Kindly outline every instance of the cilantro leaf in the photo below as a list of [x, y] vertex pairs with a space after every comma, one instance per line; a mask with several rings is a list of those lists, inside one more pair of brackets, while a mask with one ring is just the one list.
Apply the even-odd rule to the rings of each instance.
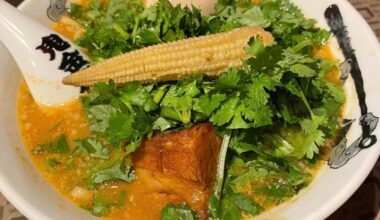
[[241, 211], [237, 206], [232, 203], [228, 197], [226, 197], [222, 200], [221, 205], [221, 219], [226, 219], [237, 220], [241, 219], [242, 212]]
[[250, 124], [245, 121], [243, 117], [244, 111], [246, 110], [244, 106], [240, 104], [235, 110], [232, 121], [231, 122], [228, 126], [229, 129], [245, 129], [250, 127]]
[[87, 49], [91, 58], [95, 62], [126, 52], [144, 47], [150, 45], [182, 39], [207, 34], [208, 30], [208, 25], [207, 18], [201, 15], [200, 10], [194, 7], [191, 8], [178, 6], [174, 6], [167, 0], [160, 0], [157, 4], [145, 9], [142, 1], [136, 0], [112, 0], [104, 2], [99, 1], [95, 4], [89, 3], [95, 7], [88, 7], [71, 4], [69, 12], [69, 16], [77, 21], [85, 31], [83, 35], [75, 42], [82, 47]]
[[277, 45], [273, 45], [273, 46], [266, 47], [264, 51], [263, 52], [258, 54], [254, 57], [249, 58], [245, 63], [249, 64], [251, 70], [255, 72], [270, 72], [274, 70], [277, 64], [281, 59], [282, 53], [282, 49], [281, 47]]
[[88, 107], [88, 112], [87, 116], [88, 118], [91, 122], [90, 127], [92, 131], [101, 133], [105, 133], [109, 125], [110, 116], [116, 113], [116, 109], [109, 105], [101, 104], [99, 105], [95, 105]]
[[107, 201], [103, 198], [97, 194], [96, 193], [93, 197], [93, 203], [90, 209], [92, 214], [96, 216], [101, 216], [109, 212], [111, 207], [108, 201]]
[[196, 215], [196, 214], [190, 207], [185, 204], [180, 204], [176, 206], [172, 205], [174, 204], [169, 203], [162, 209], [161, 214], [161, 218], [164, 220], [196, 220], [200, 218]]
[[75, 139], [74, 144], [86, 153], [90, 155], [90, 156], [97, 157], [103, 159], [109, 159], [110, 155], [110, 153], [108, 149], [98, 140], [93, 138], [89, 138], [81, 140], [76, 140]]
[[108, 102], [113, 99], [116, 95], [117, 93], [117, 89], [115, 83], [112, 81], [107, 82], [109, 83], [101, 82], [100, 82], [96, 84], [91, 88], [91, 92], [89, 96], [89, 101], [92, 103], [96, 104], [100, 104]]
[[275, 91], [277, 83], [270, 78], [269, 76], [261, 74], [252, 78], [252, 83], [246, 85], [247, 94], [248, 98], [247, 98], [242, 101], [244, 106], [244, 111], [242, 112], [245, 118], [251, 121], [254, 120], [254, 127], [258, 127], [270, 124], [272, 124], [272, 118], [273, 114], [269, 106], [267, 105], [270, 97], [268, 91]]
[[250, 55], [252, 56], [256, 56], [260, 54], [264, 51], [264, 46], [263, 41], [259, 38], [251, 38], [249, 43], [249, 47], [245, 48], [245, 52]]
[[[166, 94], [163, 99], [161, 103], [162, 106], [169, 107], [166, 109], [171, 108], [174, 112], [167, 115], [174, 115], [169, 119], [177, 120], [179, 119], [182, 123], [187, 124], [190, 122], [192, 113], [191, 112], [193, 107], [194, 97], [198, 95], [200, 91], [197, 84], [198, 84], [197, 80], [192, 81], [190, 80], [185, 80], [178, 82], [178, 85], [172, 86]], [[161, 112], [162, 114], [162, 107]]]
[[267, 181], [267, 184], [257, 185], [254, 190], [254, 193], [258, 196], [265, 196], [265, 201], [266, 203], [275, 204], [277, 205], [283, 202], [288, 199], [292, 198], [296, 193], [296, 188], [291, 185], [288, 181], [285, 181], [280, 179], [280, 180], [271, 181]]
[[325, 141], [325, 135], [322, 131], [318, 129], [322, 124], [326, 122], [324, 118], [326, 117], [313, 115], [311, 119], [304, 119], [304, 120], [300, 122], [302, 129], [305, 132], [306, 138], [303, 149], [303, 151], [306, 155], [307, 158], [312, 159], [314, 155], [318, 153], [319, 151], [319, 146], [323, 146], [323, 145]]
[[320, 130], [316, 130], [311, 133], [309, 133], [305, 141], [305, 145], [304, 147], [306, 152], [306, 156], [308, 159], [312, 159], [314, 156], [314, 155], [319, 153], [319, 146], [323, 146], [323, 145], [325, 142], [325, 134]]
[[163, 42], [160, 38], [157, 32], [153, 28], [151, 29], [142, 29], [137, 33], [135, 38], [137, 44], [148, 45], [158, 44]]
[[206, 116], [210, 116], [212, 112], [214, 112], [226, 98], [226, 95], [224, 94], [215, 94], [211, 95], [211, 97], [207, 95], [204, 95], [194, 100], [194, 110], [195, 110], [206, 115]]
[[96, 171], [89, 176], [88, 179], [90, 185], [98, 185], [110, 180], [120, 180], [124, 181], [128, 183], [132, 181], [136, 178], [135, 173], [135, 172], [132, 167], [125, 163], [125, 161], [119, 161], [114, 164], [113, 165], [108, 167], [102, 168]]
[[121, 97], [120, 100], [128, 107], [130, 111], [134, 112], [133, 105], [139, 107], [143, 109], [147, 112], [151, 111], [156, 110], [158, 106], [157, 105], [154, 101], [152, 96], [148, 93], [140, 83], [136, 82], [132, 82], [127, 84], [120, 89], [121, 93]]
[[227, 89], [234, 89], [239, 88], [239, 82], [241, 79], [241, 72], [239, 69], [233, 68], [225, 72], [221, 73], [218, 77], [216, 81], [216, 85], [220, 88]]
[[[285, 163], [281, 168], [277, 163], [259, 158], [258, 160], [251, 161], [247, 163], [248, 171], [237, 177], [233, 179], [229, 185], [233, 191], [239, 193], [239, 190], [244, 186], [248, 184], [252, 187], [252, 192], [255, 198], [262, 198], [261, 202], [264, 204], [272, 204], [270, 203], [278, 204], [285, 200], [290, 198], [296, 194], [297, 187], [304, 184], [307, 184], [307, 179], [303, 173], [299, 172], [295, 173], [295, 170], [289, 171], [293, 169], [293, 165]], [[289, 173], [292, 172], [293, 183], [289, 181]], [[260, 204], [255, 204], [258, 205], [252, 207], [260, 207]]]
[[295, 64], [290, 67], [290, 71], [297, 74], [301, 77], [310, 77], [315, 75], [316, 74], [315, 70], [314, 70], [307, 66], [302, 64]]
[[252, 77], [252, 83], [246, 85], [247, 92], [247, 96], [255, 100], [257, 106], [261, 106], [266, 104], [268, 102], [269, 96], [269, 95], [267, 91], [275, 91], [275, 86], [278, 84], [272, 79], [267, 75], [262, 74]]
[[157, 118], [153, 125], [153, 129], [155, 130], [164, 131], [170, 128], [171, 128], [177, 124], [177, 123], [168, 119], [162, 117], [158, 117], [160, 118]]
[[177, 117], [170, 118], [176, 120], [178, 117], [182, 123], [187, 124], [190, 122], [191, 118], [191, 111], [193, 103], [193, 99], [189, 96], [185, 95], [186, 96], [176, 97], [175, 96], [169, 97], [165, 97], [162, 104], [168, 107], [172, 107], [175, 112], [177, 115]]
[[53, 153], [62, 154], [67, 153], [70, 151], [68, 143], [65, 135], [63, 134], [53, 141], [53, 142], [45, 144], [38, 145], [37, 147], [33, 148], [32, 153], [36, 155], [46, 153]]
[[119, 113], [115, 113], [110, 116], [108, 128], [107, 127], [106, 133], [109, 138], [110, 143], [115, 146], [119, 146], [123, 141], [131, 140], [134, 136], [135, 133], [136, 135], [136, 131], [133, 127], [134, 119], [133, 115], [129, 114]]
[[230, 122], [233, 117], [234, 117], [236, 108], [238, 107], [239, 99], [238, 97], [233, 97], [235, 98], [231, 98], [224, 103], [222, 105], [218, 111], [211, 116], [210, 121], [214, 123], [214, 124], [218, 126], [222, 126]]
[[295, 150], [293, 145], [279, 135], [275, 134], [273, 134], [265, 137], [265, 139], [270, 140], [273, 145], [275, 149], [273, 153], [275, 157], [285, 157], [292, 156]]
[[99, 191], [101, 192], [94, 193], [92, 201], [94, 201], [93, 202], [90, 208], [91, 213], [96, 216], [102, 216], [110, 212], [112, 208], [121, 208], [123, 205], [125, 201], [126, 197], [126, 192], [122, 190], [119, 194], [119, 198], [115, 201], [115, 199], [110, 199], [108, 195], [107, 195], [103, 192]]
[[252, 6], [252, 7], [243, 13], [240, 14], [236, 19], [241, 25], [246, 26], [256, 26], [267, 27], [270, 25], [270, 21], [265, 18], [259, 6]]
[[129, 154], [133, 152], [141, 145], [142, 141], [142, 137], [138, 136], [138, 137], [130, 142], [126, 147], [126, 154]]
[[304, 183], [307, 183], [310, 176], [303, 172], [298, 168], [294, 166], [290, 166], [288, 176], [290, 183], [294, 186], [300, 185]]
[[218, 219], [220, 215], [220, 200], [213, 194], [209, 196], [208, 207], [209, 217], [211, 217], [213, 219]]
[[263, 210], [261, 206], [252, 199], [241, 193], [233, 193], [233, 192], [229, 194], [230, 199], [232, 203], [242, 210], [252, 215], [257, 215]]
[[337, 113], [340, 107], [345, 101], [345, 95], [343, 89], [339, 86], [325, 80], [321, 79], [322, 80], [314, 80], [312, 83], [316, 86], [316, 90], [318, 90], [319, 99], [321, 94], [323, 94], [322, 101], [323, 110], [322, 110], [326, 115], [331, 116]]

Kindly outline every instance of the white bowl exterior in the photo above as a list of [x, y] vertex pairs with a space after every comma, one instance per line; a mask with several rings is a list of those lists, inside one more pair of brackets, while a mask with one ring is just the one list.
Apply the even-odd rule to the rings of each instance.
[[[16, 113], [16, 98], [20, 77], [17, 67], [4, 47], [0, 44], [0, 96], [1, 100], [0, 113], [0, 190], [12, 203], [17, 208], [30, 219], [40, 220], [51, 219], [57, 220], [76, 219], [97, 219], [85, 211], [67, 201], [46, 183], [37, 172], [23, 146], [18, 129]], [[257, 219], [324, 219], [346, 201], [357, 189], [364, 180], [377, 160], [380, 153], [380, 142], [368, 149], [362, 150], [357, 156], [353, 158], [344, 166], [338, 169], [332, 169], [325, 165], [318, 174], [309, 187], [305, 189], [294, 199], [261, 215]], [[375, 37], [366, 22], [352, 7], [348, 2], [341, 0], [293, 0], [296, 4], [300, 6], [308, 17], [316, 18], [322, 27], [327, 27], [324, 17], [324, 11], [330, 4], [338, 4], [351, 37], [352, 46], [356, 49], [356, 53], [363, 76], [369, 112], [371, 112], [376, 116], [380, 116], [380, 101], [378, 97], [380, 75], [376, 72], [380, 71], [380, 47]], [[50, 23], [46, 15], [46, 11], [50, 1], [30, 0], [22, 4], [21, 8], [25, 13], [46, 25]], [[348, 80], [345, 86], [348, 96], [356, 97], [352, 81]], [[346, 117], [358, 119], [360, 115], [357, 107], [348, 110]], [[349, 144], [360, 135], [356, 127], [349, 135]], [[380, 127], [373, 132], [380, 140]], [[355, 98], [347, 101], [357, 106]]]

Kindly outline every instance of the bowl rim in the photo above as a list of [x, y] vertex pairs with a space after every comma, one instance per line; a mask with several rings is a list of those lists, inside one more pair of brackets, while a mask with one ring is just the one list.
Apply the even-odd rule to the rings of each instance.
[[[361, 162], [361, 167], [365, 167], [359, 171], [361, 172], [357, 171], [351, 180], [341, 187], [339, 191], [335, 194], [320, 207], [317, 207], [319, 211], [314, 212], [305, 217], [305, 219], [325, 219], [335, 212], [338, 209], [356, 192], [366, 179], [374, 167], [379, 158], [380, 154], [380, 142], [378, 142], [374, 145], [372, 150], [376, 150], [376, 153], [370, 154], [367, 155], [364, 161]], [[377, 38], [374, 32], [370, 26], [364, 18], [354, 6], [347, 0], [340, 0], [339, 3], [343, 5], [347, 8], [346, 13], [352, 13], [362, 28], [366, 29], [366, 32], [370, 33], [366, 38], [367, 41], [370, 41], [366, 44], [373, 45], [378, 45], [375, 50], [375, 56], [380, 58], [380, 43]], [[346, 20], [345, 25], [350, 26]], [[323, 170], [318, 170], [317, 174], [322, 171]]]
[[[368, 154], [363, 162], [362, 160], [362, 167], [365, 167], [360, 172], [356, 172], [354, 177], [342, 187], [340, 189], [337, 193], [328, 200], [316, 211], [305, 216], [305, 219], [323, 219], [329, 216], [346, 202], [357, 190], [372, 170], [380, 155], [380, 143], [378, 142], [372, 147], [376, 149], [376, 153]], [[42, 210], [36, 208], [19, 193], [15, 187], [0, 173], [0, 191], [13, 206], [29, 219], [47, 220], [50, 219]], [[380, 57], [380, 45], [373, 31], [369, 25], [359, 12], [346, 0], [339, 0], [340, 4], [344, 5], [346, 11], [354, 15], [354, 17], [358, 19], [358, 23], [370, 34], [366, 37], [368, 44], [379, 45], [375, 50], [376, 55], [374, 56]], [[28, 2], [32, 1], [34, 0], [24, 0], [17, 8], [23, 12], [28, 6]]]

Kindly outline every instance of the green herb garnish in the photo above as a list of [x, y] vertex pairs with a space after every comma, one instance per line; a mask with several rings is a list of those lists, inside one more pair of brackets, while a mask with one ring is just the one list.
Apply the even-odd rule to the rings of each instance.
[[65, 135], [62, 134], [54, 141], [50, 143], [44, 144], [39, 145], [32, 150], [32, 154], [36, 154], [36, 155], [40, 154], [49, 153], [54, 153], [61, 154], [68, 153], [70, 149], [69, 148], [67, 140]]
[[89, 156], [97, 157], [103, 159], [109, 159], [110, 155], [110, 153], [109, 151], [100, 141], [93, 138], [86, 138], [88, 139], [80, 140], [75, 140], [74, 143], [80, 149], [87, 154], [91, 155]]
[[[243, 214], [256, 215], [272, 205], [281, 203], [294, 196], [301, 189], [309, 184], [311, 175], [309, 171], [315, 164], [316, 159], [329, 139], [334, 138], [339, 125], [339, 109], [346, 100], [340, 83], [329, 81], [326, 76], [336, 67], [336, 63], [314, 56], [312, 51], [328, 42], [330, 35], [328, 31], [316, 27], [316, 21], [306, 18], [298, 8], [288, 0], [264, 0], [257, 5], [245, 0], [219, 0], [215, 6], [215, 12], [203, 17], [198, 9], [170, 5], [169, 0], [161, 0], [154, 6], [144, 9], [139, 0], [111, 0], [107, 3], [93, 1], [88, 9], [72, 4], [69, 15], [80, 23], [85, 30], [84, 35], [76, 41], [81, 46], [87, 49], [94, 62], [126, 52], [147, 46], [191, 37], [227, 31], [244, 26], [260, 26], [273, 34], [276, 42], [265, 48], [260, 38], [252, 38], [245, 50], [251, 57], [245, 60], [242, 68], [229, 68], [213, 79], [201, 74], [174, 82], [159, 82], [148, 85], [134, 82], [119, 86], [113, 82], [99, 83], [90, 89], [88, 96], [82, 97], [82, 104], [88, 118], [94, 138], [77, 142], [78, 147], [93, 157], [108, 159], [110, 154], [103, 143], [125, 151], [123, 157], [135, 151], [146, 137], [150, 137], [153, 133], [187, 128], [198, 122], [211, 122], [221, 134], [230, 139], [223, 145], [228, 154], [221, 157], [217, 193], [210, 198], [209, 215], [215, 219], [240, 219]], [[136, 177], [131, 166], [119, 161], [111, 166], [98, 168], [85, 180], [93, 187], [110, 180], [131, 181]], [[162, 219], [197, 219], [192, 210], [185, 205], [175, 206], [170, 204], [162, 210]], [[94, 202], [95, 214], [101, 215], [108, 207]], [[247, 186], [252, 186], [249, 191], [245, 190]]]
[[182, 204], [175, 206], [172, 204], [168, 204], [163, 208], [161, 212], [161, 216], [163, 220], [197, 220], [199, 219], [197, 215], [190, 207], [185, 204]]
[[129, 164], [127, 164], [125, 160], [121, 161], [118, 161], [112, 165], [97, 169], [86, 179], [86, 183], [87, 182], [89, 187], [92, 188], [97, 185], [105, 182], [111, 180], [121, 180], [126, 182], [130, 182], [134, 180], [136, 178], [134, 170]]

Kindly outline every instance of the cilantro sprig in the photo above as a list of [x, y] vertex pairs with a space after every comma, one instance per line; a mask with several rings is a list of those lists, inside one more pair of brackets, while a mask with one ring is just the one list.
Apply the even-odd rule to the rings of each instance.
[[69, 9], [69, 16], [79, 22], [85, 30], [83, 35], [75, 42], [80, 46], [87, 49], [93, 61], [99, 61], [125, 52], [160, 43], [173, 41], [196, 36], [204, 35], [209, 32], [206, 17], [202, 16], [199, 9], [186, 7], [174, 6], [167, 0], [159, 0], [157, 4], [147, 9], [143, 8], [143, 1], [139, 0], [111, 0], [106, 2], [99, 0], [92, 0], [87, 8], [82, 6], [72, 3]]
[[[199, 9], [173, 6], [166, 0], [160, 0], [155, 6], [145, 9], [138, 0], [111, 0], [105, 4], [94, 0], [88, 9], [73, 4], [69, 14], [86, 28], [84, 35], [77, 41], [79, 45], [86, 48], [95, 62], [102, 59], [150, 45], [196, 36], [227, 31], [243, 26], [261, 26], [273, 34], [276, 42], [265, 48], [260, 38], [252, 38], [245, 50], [251, 57], [245, 60], [242, 68], [229, 68], [213, 79], [201, 74], [174, 82], [159, 82], [147, 85], [134, 82], [119, 86], [112, 82], [97, 84], [91, 88], [87, 96], [82, 97], [82, 103], [91, 126], [92, 135], [102, 141], [84, 143], [84, 150], [94, 157], [107, 158], [107, 148], [102, 147], [99, 142], [124, 150], [126, 155], [135, 151], [144, 139], [150, 137], [153, 133], [186, 128], [200, 122], [211, 122], [222, 135], [233, 134], [228, 145], [227, 156], [224, 161], [227, 173], [224, 179], [219, 181], [222, 195], [210, 198], [210, 214], [213, 218], [228, 219], [238, 219], [244, 214], [256, 215], [267, 208], [271, 204], [278, 204], [293, 196], [310, 181], [310, 172], [305, 167], [312, 167], [328, 139], [334, 138], [339, 125], [339, 109], [346, 99], [339, 83], [328, 81], [327, 74], [337, 67], [336, 63], [313, 56], [313, 50], [328, 42], [330, 35], [328, 31], [318, 28], [314, 20], [306, 18], [300, 10], [288, 0], [264, 0], [259, 4], [255, 4], [250, 1], [219, 0], [215, 6], [215, 12], [207, 16], [201, 16]], [[130, 182], [134, 177], [133, 173], [122, 171], [118, 164], [93, 174], [92, 183], [99, 184], [112, 178]], [[192, 217], [190, 209], [169, 207], [164, 210], [167, 216], [187, 215]], [[250, 192], [242, 190], [248, 185], [254, 186]]]
[[[302, 130], [306, 141], [301, 149], [292, 150], [292, 156], [299, 158], [306, 156], [310, 159], [318, 152], [318, 147], [323, 145], [327, 133], [332, 134], [332, 129], [327, 124], [330, 118], [336, 119], [338, 107], [344, 102], [342, 90], [338, 86], [320, 78], [317, 73], [330, 71], [333, 65], [326, 69], [324, 63], [329, 61], [314, 57], [310, 54], [292, 53], [287, 49], [280, 49], [281, 53], [276, 63], [257, 63], [278, 48], [278, 44], [255, 52], [256, 56], [246, 60], [244, 69], [229, 69], [222, 73], [214, 80], [201, 75], [179, 81], [174, 84], [157, 84], [144, 86], [136, 82], [117, 87], [112, 83], [99, 83], [91, 91], [89, 95], [83, 98], [83, 104], [91, 122], [93, 131], [106, 138], [117, 147], [127, 142], [127, 153], [133, 152], [142, 140], [146, 136], [157, 130], [163, 131], [175, 127], [188, 127], [199, 121], [209, 121], [222, 129], [244, 129], [265, 128], [281, 124], [295, 130]], [[254, 51], [261, 39], [254, 39], [247, 50]], [[159, 91], [161, 98], [154, 100]], [[327, 104], [327, 100], [332, 101], [331, 106]]]

